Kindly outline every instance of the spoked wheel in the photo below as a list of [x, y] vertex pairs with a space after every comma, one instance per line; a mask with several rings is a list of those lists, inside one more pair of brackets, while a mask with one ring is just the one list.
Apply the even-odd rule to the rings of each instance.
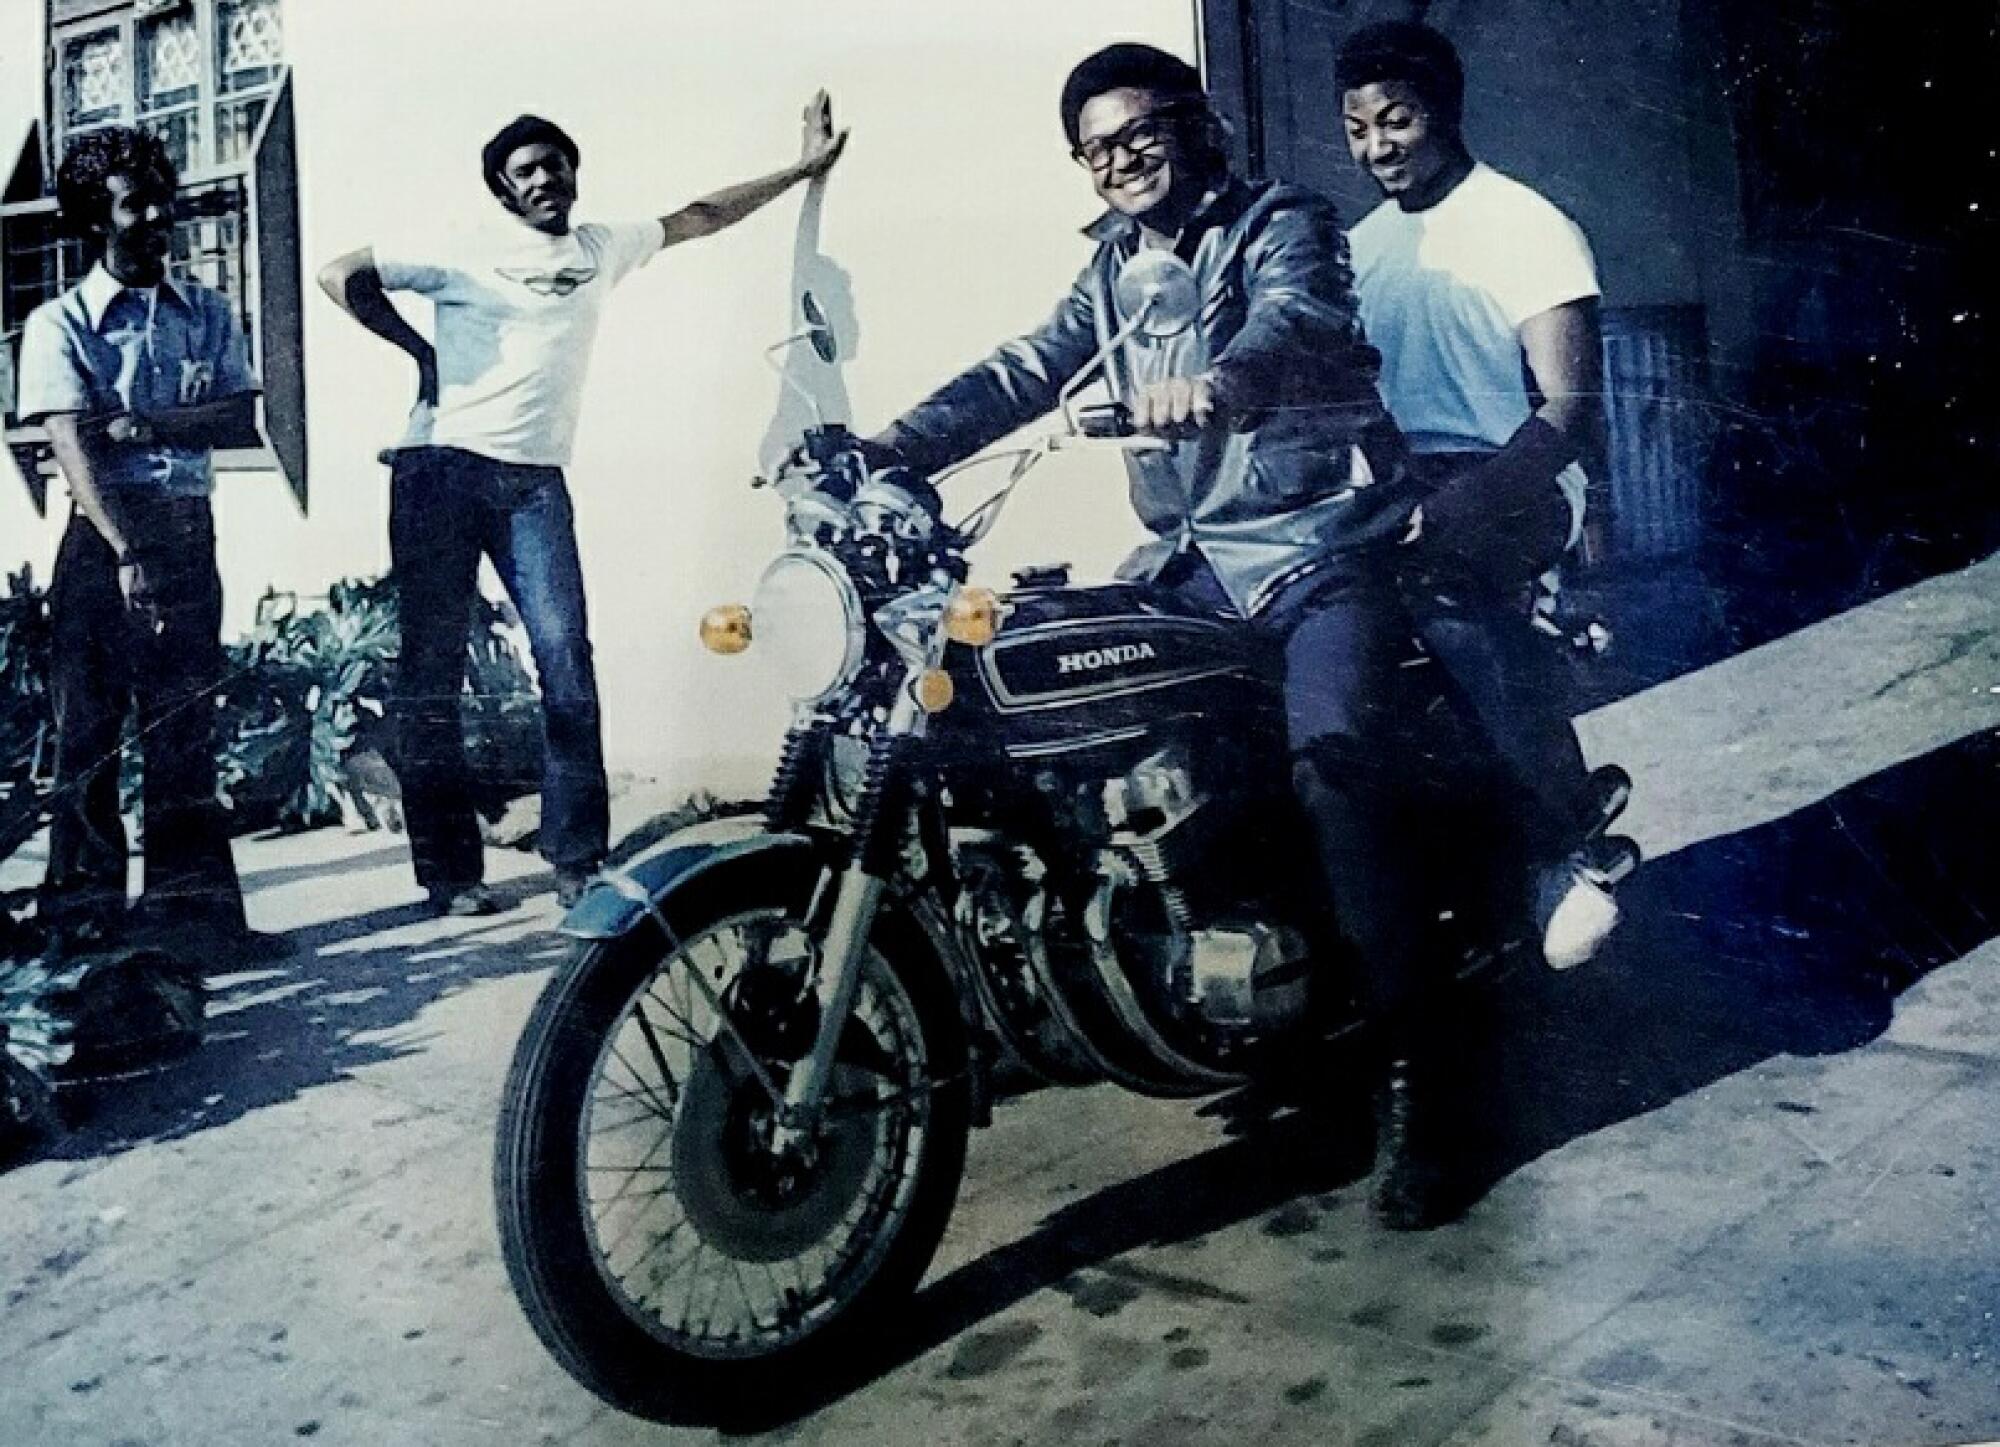
[[811, 1046], [819, 1014], [805, 981], [814, 951], [793, 902], [729, 899], [710, 889], [705, 900], [679, 911], [674, 949], [649, 925], [628, 940], [585, 947], [540, 999], [516, 1055], [504, 1102], [495, 1167], [504, 1255], [518, 1296], [543, 1342], [582, 1383], [621, 1409], [674, 1420], [713, 1421], [747, 1399], [766, 1407], [801, 1390], [858, 1343], [868, 1317], [908, 1295], [935, 1251], [957, 1190], [968, 1129], [961, 1019], [942, 973], [871, 949], [836, 1058], [823, 1124], [808, 1140], [788, 1141], [775, 1131], [774, 1093]]

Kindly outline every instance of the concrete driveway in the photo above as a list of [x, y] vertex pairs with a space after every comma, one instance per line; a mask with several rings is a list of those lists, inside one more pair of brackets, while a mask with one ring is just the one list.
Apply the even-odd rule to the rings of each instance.
[[[767, 1440], [810, 1443], [1165, 1444], [1945, 1444], [2000, 1437], [2000, 868], [1992, 824], [2000, 766], [2000, 562], [1934, 581], [1597, 712], [1583, 723], [1591, 754], [1625, 762], [1640, 783], [1631, 821], [1651, 860], [1625, 896], [1633, 925], [1591, 970], [1525, 981], [1469, 1056], [1477, 1202], [1460, 1222], [1420, 1236], [1383, 1233], [1367, 1217], [1357, 1155], [1252, 1098], [1169, 1106], [1101, 1090], [1038, 1093], [1009, 1103], [975, 1144], [961, 1209], [906, 1332], [813, 1414], [774, 1426]], [[535, 1343], [508, 1292], [496, 1248], [487, 1172], [496, 1098], [514, 1036], [561, 945], [535, 861], [495, 853], [492, 867], [521, 907], [494, 920], [430, 921], [416, 910], [400, 840], [325, 832], [240, 846], [256, 925], [295, 933], [299, 954], [275, 968], [214, 979], [209, 1043], [181, 1067], [109, 1095], [83, 1130], [0, 1177], [0, 1444], [620, 1444], [713, 1441], [617, 1416], [570, 1383]]]

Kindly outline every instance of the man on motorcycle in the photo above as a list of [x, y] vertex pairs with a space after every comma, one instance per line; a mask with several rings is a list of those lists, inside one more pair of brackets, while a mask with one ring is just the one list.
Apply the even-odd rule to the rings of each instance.
[[1588, 961], [1617, 923], [1618, 908], [1585, 859], [1569, 852], [1597, 808], [1549, 648], [1528, 625], [1522, 597], [1581, 536], [1585, 486], [1578, 460], [1595, 449], [1602, 391], [1597, 278], [1587, 241], [1575, 223], [1537, 193], [1473, 159], [1461, 134], [1464, 73], [1451, 41], [1430, 26], [1400, 21], [1368, 25], [1348, 36], [1335, 65], [1350, 153], [1386, 197], [1351, 233], [1356, 288], [1367, 334], [1382, 356], [1381, 385], [1387, 405], [1408, 438], [1426, 491], [1420, 538], [1406, 573], [1413, 623], [1471, 705], [1519, 787], [1529, 846], [1542, 861], [1534, 901], [1548, 963], [1565, 969]]
[[1131, 497], [1142, 522], [1157, 536], [1128, 559], [1120, 574], [1162, 582], [1269, 635], [1283, 657], [1288, 739], [1296, 791], [1313, 823], [1324, 877], [1384, 1028], [1386, 1088], [1376, 1206], [1389, 1225], [1418, 1226], [1428, 1219], [1429, 1160], [1410, 1151], [1413, 1108], [1422, 1091], [1418, 906], [1392, 811], [1397, 723], [1384, 704], [1406, 636], [1392, 572], [1416, 500], [1400, 437], [1377, 393], [1378, 356], [1363, 340], [1339, 216], [1325, 199], [1284, 183], [1249, 183], [1230, 173], [1220, 124], [1191, 65], [1151, 46], [1121, 43], [1079, 63], [1062, 90], [1061, 117], [1074, 155], [1109, 210], [1087, 230], [1098, 249], [1050, 320], [958, 376], [871, 440], [877, 456], [933, 474], [1046, 413], [1121, 325], [1112, 291], [1119, 266], [1141, 248], [1170, 248], [1196, 271], [1204, 304], [1194, 328], [1170, 340], [1127, 344], [1108, 361], [1110, 380], [1141, 430], [1174, 440], [1170, 450], [1130, 458]]

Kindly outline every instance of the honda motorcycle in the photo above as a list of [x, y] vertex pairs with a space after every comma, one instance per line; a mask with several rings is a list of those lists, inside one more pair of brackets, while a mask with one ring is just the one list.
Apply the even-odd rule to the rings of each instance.
[[[1144, 583], [1076, 585], [1062, 566], [1023, 570], [1004, 594], [970, 584], [969, 558], [1025, 475], [1053, 450], [1167, 446], [1129, 435], [1117, 407], [1077, 408], [1074, 382], [1062, 398], [1063, 429], [1015, 453], [1007, 484], [958, 525], [945, 523], [936, 479], [871, 464], [844, 427], [815, 426], [777, 479], [787, 538], [748, 606], [714, 609], [700, 627], [711, 651], [766, 654], [796, 704], [762, 814], [698, 824], [599, 879], [563, 923], [578, 944], [536, 1003], [506, 1084], [496, 1155], [497, 1213], [510, 1280], [535, 1330], [568, 1372], [614, 1406], [666, 1420], [713, 1421], [734, 1403], [782, 1399], [837, 1365], [913, 1293], [948, 1226], [972, 1129], [988, 1121], [997, 1070], [1059, 1086], [1109, 1082], [1155, 1097], [1191, 1097], [1236, 1088], [1365, 1035], [1355, 974], [1323, 909], [1310, 834], [1291, 797], [1277, 671], [1239, 619], [1202, 612]], [[1463, 865], [1436, 873], [1431, 945], [1464, 977], [1530, 952], [1520, 864], [1492, 766], [1435, 668], [1414, 651], [1399, 680], [1422, 785], [1410, 789], [1411, 824]], [[1116, 289], [1126, 325], [1107, 347], [1184, 330], [1195, 314], [1194, 277], [1167, 252], [1147, 251], [1125, 270]], [[1629, 873], [1637, 852], [1621, 842], [1603, 877]], [[817, 323], [804, 335], [830, 360], [830, 334]]]

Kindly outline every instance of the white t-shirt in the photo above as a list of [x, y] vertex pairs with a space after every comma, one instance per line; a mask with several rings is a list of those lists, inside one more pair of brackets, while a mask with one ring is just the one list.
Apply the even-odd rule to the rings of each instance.
[[[1592, 254], [1583, 232], [1562, 211], [1535, 191], [1480, 162], [1441, 202], [1426, 211], [1406, 212], [1390, 199], [1363, 218], [1349, 235], [1362, 322], [1369, 342], [1381, 352], [1380, 388], [1385, 404], [1417, 453], [1494, 451], [1505, 444], [1532, 413], [1518, 328], [1526, 319], [1558, 306], [1601, 295]], [[1573, 465], [1560, 480], [1580, 512], [1584, 479]]]
[[440, 393], [434, 417], [415, 419], [401, 446], [430, 442], [521, 465], [566, 466], [570, 460], [590, 352], [611, 288], [662, 249], [663, 225], [654, 220], [629, 224], [585, 223], [555, 237], [516, 222], [495, 225], [454, 246], [451, 261], [375, 252], [375, 267], [386, 289], [419, 292], [435, 304]]

